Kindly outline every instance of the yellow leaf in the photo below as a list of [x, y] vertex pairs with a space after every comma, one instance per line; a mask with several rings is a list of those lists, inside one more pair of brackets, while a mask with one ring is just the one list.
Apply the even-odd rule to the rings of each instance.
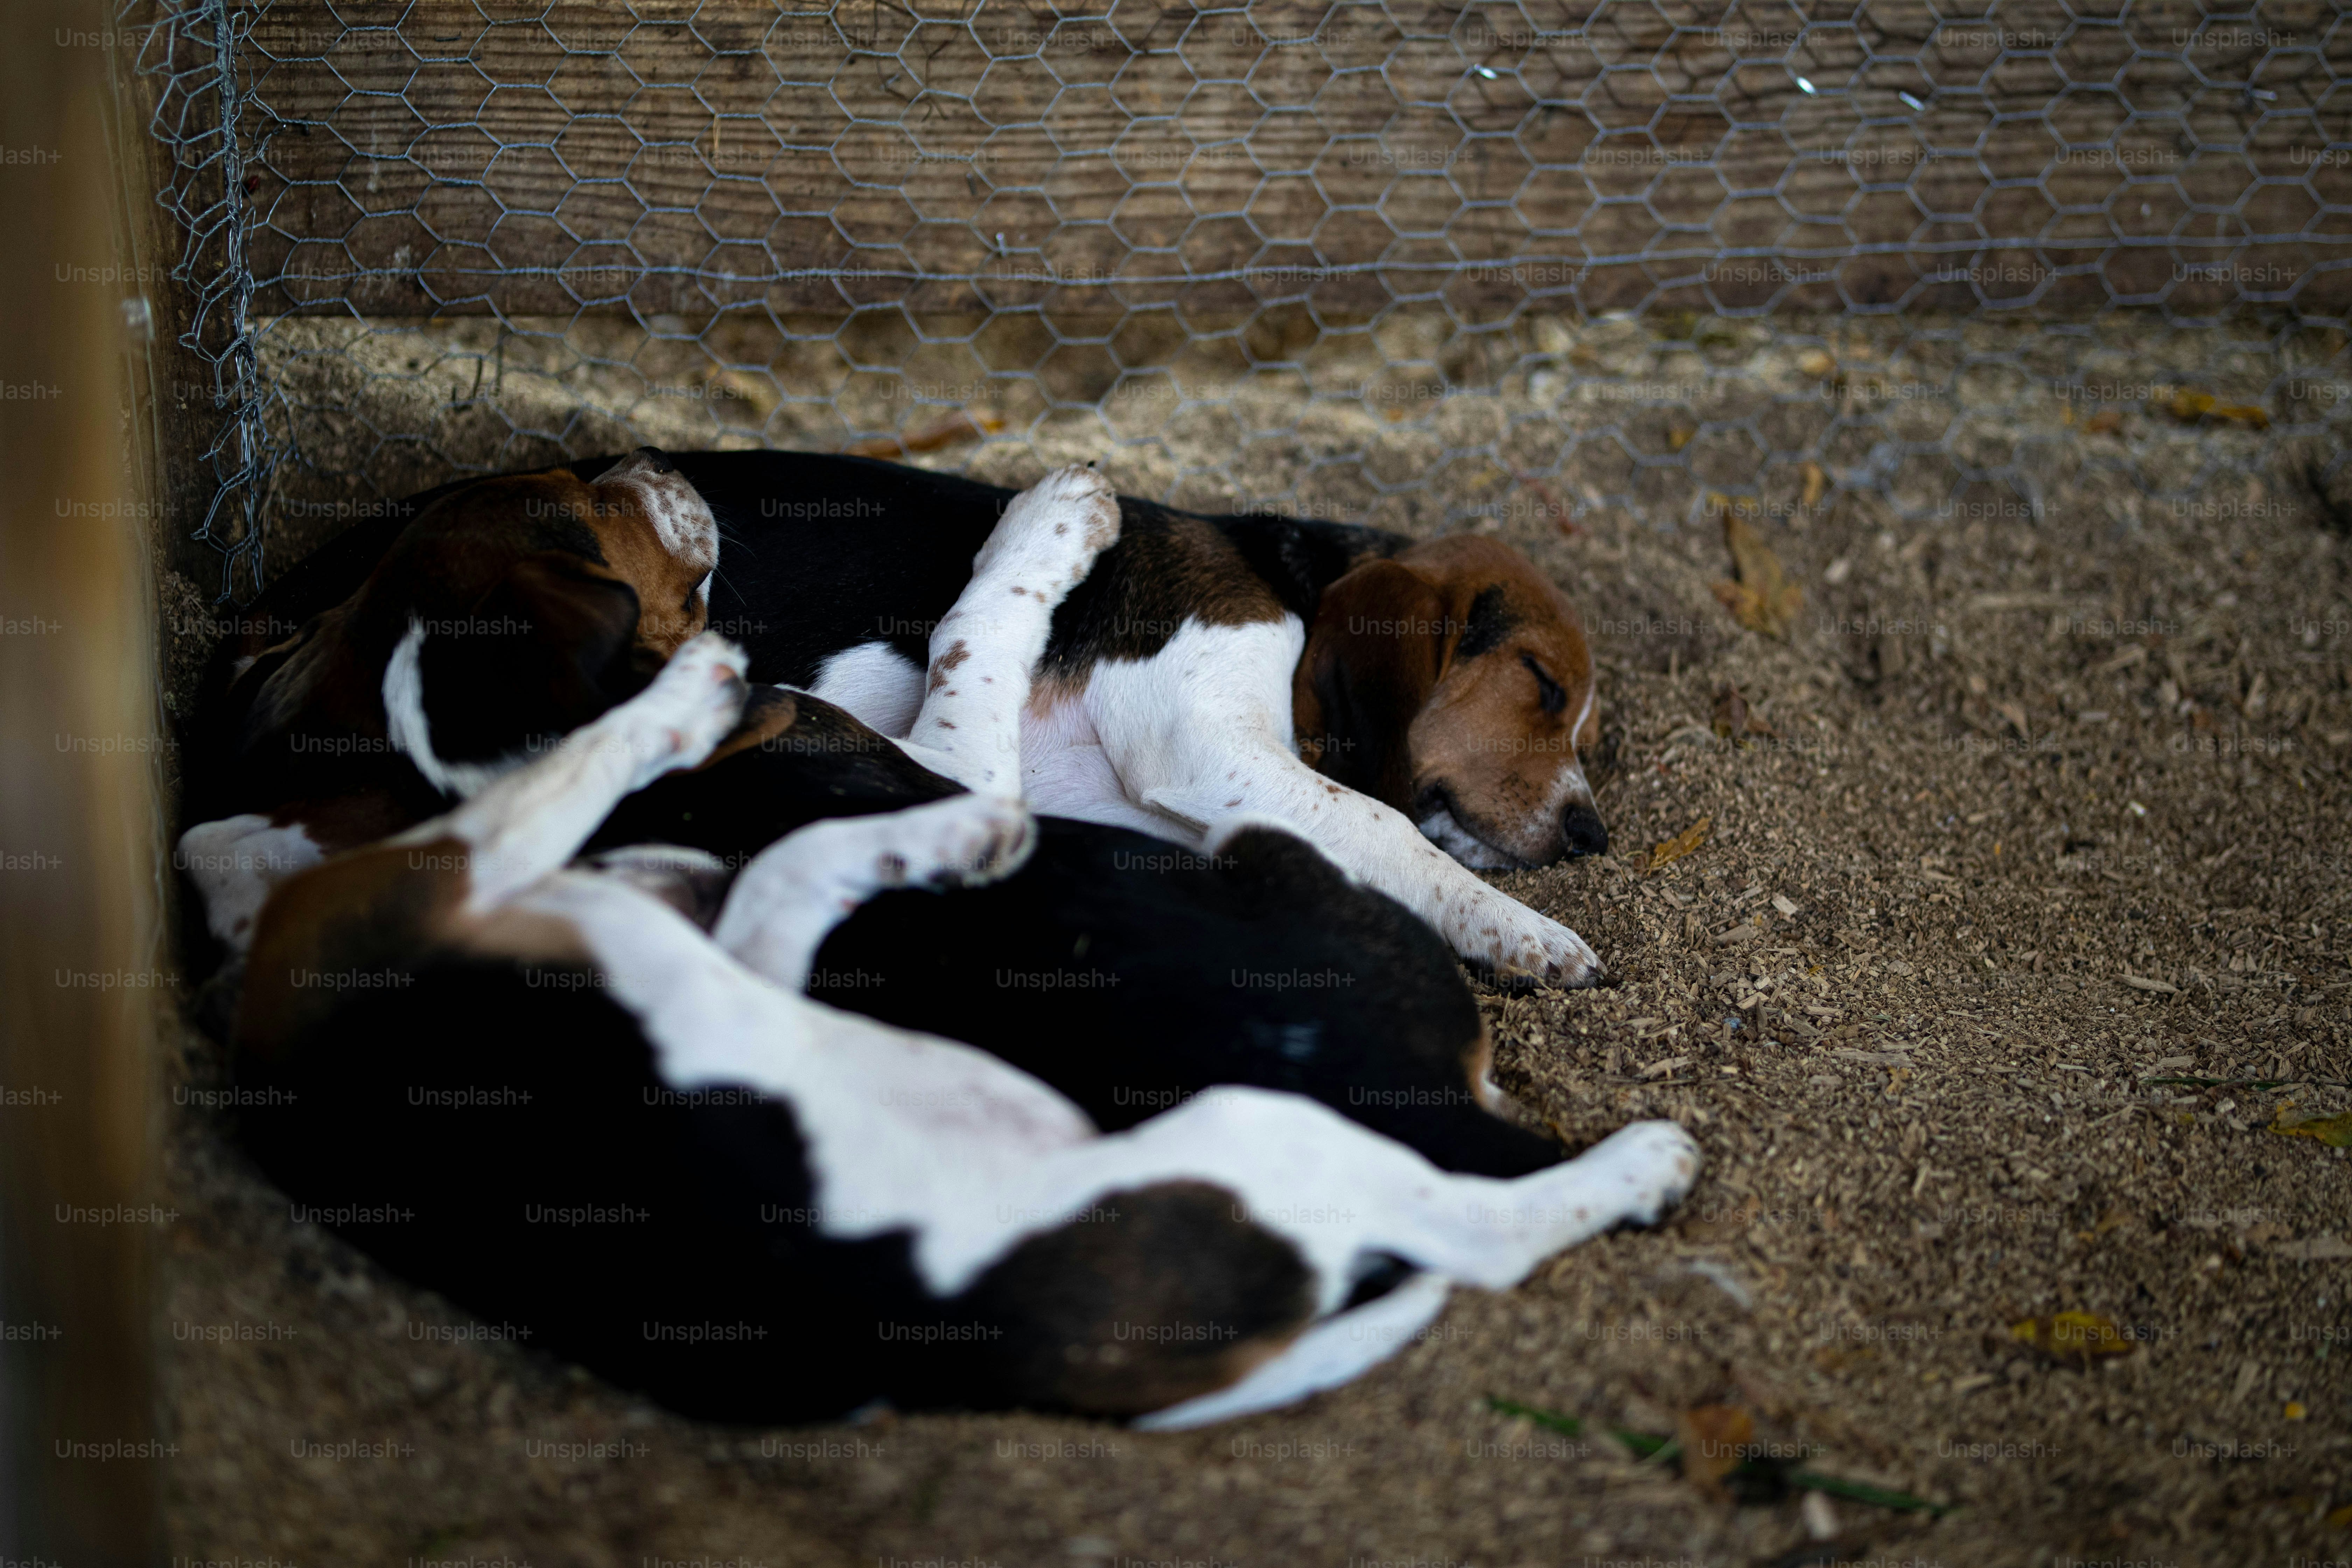
[[1828, 376], [1836, 367], [1836, 362], [1830, 353], [1817, 348], [1806, 352], [1799, 356], [1797, 365], [1803, 374], [1819, 378]]
[[1741, 626], [1762, 634], [1785, 639], [1801, 605], [1801, 590], [1787, 581], [1780, 563], [1759, 533], [1735, 511], [1725, 515], [1725, 538], [1733, 557], [1738, 581], [1712, 584], [1712, 590]]
[[2299, 1422], [2307, 1419], [2308, 1414], [2306, 1406], [2299, 1401], [2289, 1401], [2284, 1407], [2284, 1418], [2291, 1422]]
[[2212, 395], [2198, 392], [2184, 387], [2177, 389], [2168, 405], [2170, 413], [2177, 418], [2184, 422], [2194, 422], [2214, 407], [2216, 400]]
[[1721, 1478], [1744, 1460], [1754, 1432], [1752, 1418], [1743, 1408], [1726, 1405], [1703, 1405], [1683, 1413], [1677, 1423], [1683, 1475], [1701, 1490], [1712, 1494], [1720, 1491]]
[[2168, 404], [2169, 412], [2183, 423], [2193, 423], [2206, 416], [2245, 423], [2258, 429], [2266, 429], [2269, 424], [2268, 414], [2259, 406], [2221, 405], [2214, 395], [2183, 387], [2177, 390]]
[[2330, 1147], [2352, 1147], [2352, 1111], [2335, 1115], [2303, 1119], [2291, 1122], [2274, 1119], [2268, 1130], [2280, 1135], [2311, 1137]]
[[2020, 1321], [2010, 1327], [2013, 1338], [2061, 1361], [2079, 1360], [2087, 1364], [2093, 1358], [2129, 1353], [2133, 1343], [2111, 1320], [2095, 1313], [2072, 1311]]
[[2326, 1522], [2329, 1526], [2338, 1529], [2352, 1528], [2352, 1504], [2331, 1510], [2326, 1517]]
[[1816, 506], [1826, 490], [1827, 483], [1825, 472], [1819, 465], [1809, 462], [1804, 465], [1804, 487], [1801, 504], [1807, 509]]
[[1654, 872], [1672, 862], [1694, 853], [1706, 841], [1711, 827], [1711, 816], [1703, 816], [1675, 837], [1656, 846], [1652, 851], [1646, 868]]
[[1683, 449], [1697, 433], [1695, 426], [1678, 426], [1670, 428], [1667, 435], [1670, 450], [1677, 452]]

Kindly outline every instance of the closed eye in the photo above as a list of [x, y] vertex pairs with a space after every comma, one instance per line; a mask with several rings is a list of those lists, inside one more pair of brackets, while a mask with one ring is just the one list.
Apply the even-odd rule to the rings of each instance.
[[1538, 683], [1540, 704], [1545, 713], [1556, 715], [1564, 711], [1567, 700], [1566, 689], [1550, 678], [1531, 655], [1522, 655], [1522, 663], [1535, 677]]

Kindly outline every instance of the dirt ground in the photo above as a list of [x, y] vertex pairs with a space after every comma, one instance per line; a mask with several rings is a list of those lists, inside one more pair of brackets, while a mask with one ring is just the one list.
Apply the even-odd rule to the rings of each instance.
[[[1321, 414], [1213, 461], [1218, 422], [1181, 423], [1108, 460], [1122, 488], [1150, 493], [1222, 474], [1233, 502], [1280, 498], [1416, 528], [1486, 527], [1531, 550], [1586, 613], [1601, 668], [1610, 856], [1498, 880], [1595, 943], [1617, 983], [1597, 992], [1484, 995], [1503, 1079], [1579, 1143], [1638, 1116], [1673, 1115], [1697, 1135], [1709, 1163], [1688, 1205], [1661, 1230], [1594, 1241], [1502, 1295], [1464, 1290], [1423, 1339], [1354, 1384], [1285, 1413], [1172, 1436], [1014, 1414], [747, 1433], [682, 1422], [406, 1287], [289, 1212], [225, 1142], [213, 1047], [184, 1036], [172, 1142], [168, 1357], [178, 1454], [167, 1483], [177, 1553], [298, 1564], [787, 1565], [1639, 1565], [1806, 1563], [2251, 1565], [2352, 1560], [2352, 1153], [2273, 1124], [2352, 1109], [2352, 542], [2280, 435], [2125, 405], [2111, 429], [2047, 402], [1959, 423], [1944, 450], [2009, 442], [1994, 466], [2033, 480], [2041, 513], [2000, 488], [1942, 511], [1800, 468], [1734, 477], [1804, 601], [1785, 642], [1735, 626], [1709, 587], [1730, 568], [1705, 474], [1646, 492], [1640, 475], [1537, 463], [1571, 502], [1465, 508], [1429, 477], [1452, 439], [1425, 420], [1388, 437]], [[1609, 1427], [1664, 1436], [1706, 1405], [1738, 1406], [1764, 1456], [1932, 1500], [1942, 1513], [1797, 1498], [1738, 1506], [1608, 1438]], [[1083, 423], [1039, 418], [1029, 439], [935, 458], [1016, 480], [1087, 445]], [[2110, 1354], [2067, 1363], [2015, 1336], [2013, 1323], [2077, 1310], [2111, 1321]], [[1573, 427], [1578, 403], [1524, 376], [1499, 388], [1507, 442], [1516, 409]], [[1493, 1409], [1496, 1398], [1580, 1419], [1575, 1437]], [[2121, 377], [2166, 379], [2124, 336], [2105, 345]], [[1651, 871], [1650, 849], [1706, 821], [1696, 850]], [[202, 646], [181, 638], [170, 680], [180, 699]], [[1635, 375], [1596, 327], [1587, 361]]]

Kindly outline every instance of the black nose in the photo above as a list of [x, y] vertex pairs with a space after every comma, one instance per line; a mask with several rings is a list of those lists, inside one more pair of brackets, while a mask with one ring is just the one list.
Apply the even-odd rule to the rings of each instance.
[[1575, 804], [1567, 807], [1562, 816], [1561, 834], [1570, 858], [1605, 854], [1609, 842], [1607, 831], [1597, 812], [1589, 805]]
[[676, 466], [660, 448], [650, 446], [641, 446], [630, 454], [630, 459], [638, 462], [653, 474], [665, 475], [676, 472]]

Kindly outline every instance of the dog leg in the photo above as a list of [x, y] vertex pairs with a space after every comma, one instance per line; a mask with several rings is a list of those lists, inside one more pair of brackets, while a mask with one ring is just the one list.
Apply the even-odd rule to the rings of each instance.
[[1304, 636], [1296, 619], [1211, 629], [1191, 622], [1151, 660], [1105, 665], [1091, 679], [1085, 699], [1095, 727], [1129, 798], [1203, 835], [1236, 814], [1270, 817], [1302, 835], [1361, 882], [1399, 900], [1439, 932], [1460, 955], [1490, 967], [1499, 977], [1585, 986], [1602, 976], [1597, 954], [1574, 932], [1492, 888], [1426, 838], [1405, 815], [1318, 774], [1290, 749], [1290, 683]]
[[299, 821], [280, 827], [260, 814], [241, 815], [189, 827], [179, 839], [173, 857], [174, 867], [187, 873], [203, 900], [209, 931], [226, 947], [241, 957], [250, 943], [254, 924], [272, 891], [292, 875], [321, 861], [326, 856]]
[[456, 839], [467, 847], [467, 907], [476, 911], [490, 909], [567, 863], [621, 799], [669, 772], [700, 763], [734, 726], [746, 697], [742, 650], [714, 634], [704, 634], [683, 646], [643, 692], [565, 737], [539, 760], [499, 776], [459, 806], [387, 842], [411, 847]]
[[1047, 1229], [1093, 1205], [1114, 1205], [1116, 1193], [1163, 1181], [1207, 1182], [1234, 1194], [1235, 1214], [1291, 1242], [1318, 1275], [1319, 1317], [1339, 1311], [1365, 1261], [1385, 1254], [1465, 1283], [1498, 1290], [1516, 1284], [1547, 1258], [1621, 1223], [1653, 1224], [1687, 1192], [1699, 1169], [1698, 1148], [1677, 1125], [1661, 1121], [1633, 1123], [1570, 1161], [1528, 1175], [1500, 1178], [1443, 1173], [1416, 1152], [1303, 1097], [1251, 1088], [1225, 1087], [1204, 1092], [1146, 1123], [1064, 1150], [1010, 1178], [1014, 1185], [989, 1192], [941, 1189], [933, 1199], [941, 1206], [916, 1237], [915, 1262], [939, 1293], [953, 1294], [1024, 1231]]
[[1088, 468], [1072, 467], [1056, 471], [1014, 498], [974, 560], [973, 576], [932, 635], [923, 702], [901, 746], [920, 763], [978, 792], [1007, 795], [1020, 793], [1020, 717], [1027, 703], [1033, 672], [1047, 643], [1054, 609], [1118, 536], [1119, 512], [1116, 493], [1107, 479]]
[[763, 851], [744, 868], [729, 894], [712, 934], [716, 942], [751, 970], [796, 992], [805, 988], [811, 963], [825, 937], [863, 901], [887, 889], [915, 886], [941, 887], [987, 882], [1009, 874], [1025, 861], [1034, 846], [1034, 823], [1018, 801], [976, 793], [882, 815], [825, 821], [799, 829]]

